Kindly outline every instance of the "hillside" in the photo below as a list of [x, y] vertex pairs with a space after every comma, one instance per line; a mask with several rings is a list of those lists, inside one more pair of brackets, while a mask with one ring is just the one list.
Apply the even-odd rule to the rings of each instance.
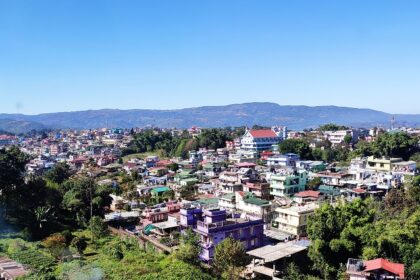
[[[128, 110], [109, 109], [53, 113], [34, 115], [10, 114], [0, 114], [0, 130], [13, 131], [27, 131], [31, 129], [50, 128], [77, 128], [82, 129], [104, 127], [120, 127], [124, 128], [149, 126], [187, 128], [192, 126], [209, 127], [239, 126], [246, 125], [251, 126], [255, 124], [270, 126], [271, 125], [286, 125], [293, 129], [301, 129], [308, 128], [331, 122], [339, 124], [361, 127], [368, 127], [380, 125], [389, 126], [392, 115], [387, 113], [374, 110], [332, 106], [290, 106], [264, 102], [253, 103], [235, 104], [223, 106], [209, 106], [171, 110], [144, 110], [140, 109]], [[397, 125], [405, 125], [416, 126], [420, 125], [420, 115], [395, 115]]]

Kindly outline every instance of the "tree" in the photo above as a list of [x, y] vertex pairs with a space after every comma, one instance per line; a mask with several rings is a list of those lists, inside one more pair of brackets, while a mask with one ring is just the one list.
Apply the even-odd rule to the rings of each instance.
[[[246, 254], [246, 251], [241, 242], [230, 237], [225, 239], [220, 243], [216, 246], [215, 250], [214, 259], [214, 265], [216, 269], [222, 276], [225, 272], [225, 276], [228, 271], [234, 271], [243, 270], [244, 266], [248, 263], [248, 258]], [[239, 269], [232, 269], [237, 268]]]
[[107, 235], [108, 232], [106, 224], [103, 221], [101, 217], [97, 216], [93, 216], [90, 221], [89, 224], [89, 228], [91, 231], [93, 241], [103, 237]]
[[179, 169], [179, 165], [178, 164], [174, 162], [167, 166], [169, 169], [170, 170], [174, 172], [175, 172]]
[[367, 238], [374, 229], [375, 210], [374, 205], [370, 199], [364, 201], [357, 199], [350, 203], [342, 204], [335, 207], [326, 203], [316, 210], [313, 216], [308, 220], [307, 231], [312, 243], [309, 249], [309, 257], [314, 263], [314, 268], [318, 270], [322, 274], [325, 279], [337, 279], [339, 271], [341, 265], [345, 264], [349, 258], [361, 257], [364, 246], [370, 244]]
[[81, 237], [74, 237], [72, 241], [71, 242], [71, 246], [75, 248], [80, 255], [83, 255], [84, 250], [86, 249], [88, 244], [87, 243], [85, 238]]
[[401, 157], [406, 160], [407, 160], [418, 151], [418, 138], [411, 136], [406, 133], [400, 132], [395, 133], [385, 133], [379, 136], [375, 142], [375, 146], [377, 154], [381, 156], [390, 157]]
[[349, 129], [348, 127], [331, 123], [330, 124], [326, 124], [319, 127], [318, 130], [321, 131], [332, 131], [345, 130]]
[[46, 238], [43, 242], [43, 244], [56, 259], [61, 259], [62, 256], [65, 248], [66, 248], [66, 241], [65, 237], [61, 234], [54, 234]]
[[25, 165], [29, 159], [27, 155], [23, 153], [17, 147], [13, 147], [7, 150], [5, 149], [0, 149], [0, 190], [1, 194], [0, 199], [1, 199], [7, 202], [9, 193], [18, 187], [23, 184]]
[[320, 177], [315, 177], [314, 179], [310, 180], [307, 184], [307, 188], [311, 190], [315, 190], [319, 188], [318, 187], [322, 184], [322, 181]]
[[353, 139], [352, 135], [348, 134], [344, 137], [344, 142], [346, 145], [350, 145], [352, 143]]
[[310, 150], [309, 144], [306, 140], [302, 139], [286, 139], [286, 140], [280, 143], [279, 145], [279, 149], [280, 153], [295, 153], [299, 155], [302, 159], [311, 159], [312, 157], [311, 148]]
[[201, 251], [201, 248], [199, 242], [199, 236], [194, 232], [190, 229], [187, 229], [183, 235], [181, 237], [181, 243], [178, 250], [175, 253], [175, 257], [180, 260], [184, 262], [192, 264], [196, 264], [200, 261], [198, 257]]
[[94, 215], [103, 217], [105, 207], [109, 207], [112, 201], [111, 197], [109, 196], [112, 192], [112, 188], [107, 185], [99, 185], [95, 184], [94, 179], [84, 177], [80, 179], [69, 180], [65, 182], [60, 186], [62, 193], [64, 193], [63, 198], [63, 207], [68, 210], [67, 215], [75, 220], [81, 226], [85, 226], [91, 217], [91, 209], [93, 217]]
[[70, 168], [68, 164], [66, 163], [58, 163], [53, 166], [51, 170], [50, 170], [45, 174], [45, 178], [59, 184], [63, 183], [66, 180], [71, 176]]

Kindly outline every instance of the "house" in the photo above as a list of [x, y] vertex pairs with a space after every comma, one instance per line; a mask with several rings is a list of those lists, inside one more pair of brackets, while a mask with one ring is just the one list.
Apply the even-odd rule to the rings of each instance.
[[271, 179], [270, 186], [270, 194], [277, 197], [291, 196], [294, 194], [304, 190], [307, 182], [307, 172], [303, 170], [299, 170], [296, 174], [290, 175], [278, 175], [276, 174], [271, 176], [270, 181]]
[[311, 190], [307, 190], [295, 194], [294, 196], [294, 200], [298, 203], [303, 204], [305, 203], [318, 201], [322, 199], [322, 196], [320, 192], [318, 191]]
[[225, 209], [235, 209], [236, 205], [236, 197], [235, 193], [227, 193], [219, 197], [218, 206]]
[[316, 173], [312, 174], [314, 178], [319, 177], [323, 183], [324, 184], [334, 186], [342, 186], [346, 184], [352, 177], [353, 179], [353, 175], [345, 171], [340, 171], [336, 172], [329, 170], [325, 171], [323, 171]]
[[264, 199], [270, 199], [270, 185], [269, 183], [261, 182], [247, 182], [247, 183], [243, 185], [243, 191], [253, 193], [255, 197], [261, 198]]
[[373, 156], [369, 156], [371, 157], [368, 157], [367, 162], [366, 169], [371, 171], [382, 172], [390, 172], [394, 168], [395, 164], [399, 163], [403, 161], [402, 158], [377, 158]]
[[162, 197], [163, 193], [164, 193], [171, 190], [169, 187], [165, 186], [158, 186], [160, 187], [155, 187], [149, 192], [151, 193], [151, 197], [156, 199], [160, 197]]
[[298, 205], [290, 207], [284, 208], [280, 207], [276, 208], [273, 214], [273, 220], [272, 225], [279, 230], [295, 236], [305, 236], [308, 217], [314, 214], [315, 210], [319, 207], [317, 204], [312, 203], [301, 206]]
[[286, 167], [295, 167], [296, 163], [300, 158], [299, 155], [292, 153], [286, 153], [288, 154], [272, 156], [267, 158], [267, 166]]
[[260, 129], [256, 130], [252, 128], [251, 130], [247, 130], [241, 139], [241, 149], [247, 151], [254, 151], [258, 152], [266, 150], [271, 150], [272, 146], [284, 140], [283, 134], [281, 132], [277, 132], [272, 129]]
[[271, 218], [271, 205], [270, 201], [262, 199], [255, 197], [252, 193], [242, 192], [235, 192], [235, 206], [236, 210], [239, 210], [249, 215], [263, 219], [265, 222], [269, 222]]
[[30, 271], [25, 267], [21, 264], [14, 261], [5, 257], [0, 257], [0, 279], [3, 280], [12, 280], [17, 279], [24, 276], [24, 275], [29, 274]]
[[325, 138], [326, 139], [331, 142], [333, 146], [337, 146], [340, 145], [345, 144], [346, 137], [350, 137], [352, 143], [353, 143], [357, 142], [359, 135], [358, 131], [353, 129], [349, 129], [347, 130], [328, 131], [324, 131], [323, 134]]
[[143, 225], [146, 225], [152, 223], [162, 222], [167, 220], [168, 218], [169, 211], [167, 207], [157, 207], [159, 208], [146, 209], [143, 211], [141, 215], [143, 219], [142, 220]]
[[405, 279], [404, 264], [394, 263], [382, 258], [378, 258], [378, 259], [367, 261], [356, 259], [349, 259], [347, 263], [347, 268], [346, 273], [349, 277], [349, 280], [363, 280], [378, 279], [383, 280], [387, 279], [400, 280]]
[[189, 187], [193, 186], [199, 182], [200, 181], [196, 178], [187, 178], [185, 179], [181, 179], [179, 183], [181, 187]]
[[[197, 214], [196, 227], [195, 225], [194, 230], [200, 237], [202, 250], [200, 254], [200, 259], [207, 263], [211, 263], [214, 256], [215, 247], [226, 238], [231, 237], [241, 242], [246, 250], [254, 249], [263, 246], [263, 227], [264, 223], [262, 219], [255, 219], [251, 217], [239, 217], [229, 218], [225, 210], [217, 208], [209, 209], [203, 211], [201, 219]], [[181, 225], [186, 227], [185, 221], [190, 221], [190, 225], [194, 223], [195, 219], [194, 217], [185, 217], [181, 219]], [[188, 211], [181, 212], [181, 215], [189, 215]], [[190, 213], [191, 216], [197, 213]]]

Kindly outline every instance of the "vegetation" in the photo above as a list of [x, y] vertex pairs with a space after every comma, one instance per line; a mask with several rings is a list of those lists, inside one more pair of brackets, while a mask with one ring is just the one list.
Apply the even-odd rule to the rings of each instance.
[[203, 129], [201, 133], [195, 137], [191, 136], [185, 131], [179, 136], [174, 136], [170, 133], [149, 129], [134, 135], [134, 139], [127, 148], [123, 150], [123, 155], [128, 155], [138, 153], [144, 153], [157, 151], [161, 151], [162, 155], [167, 157], [172, 156], [184, 158], [188, 157], [188, 152], [200, 148], [204, 148], [215, 149], [225, 147], [225, 142], [243, 134], [243, 128], [211, 128], [209, 129]]
[[243, 246], [241, 242], [230, 237], [225, 239], [220, 243], [216, 246], [215, 250], [214, 261], [214, 266], [219, 274], [224, 279], [240, 279], [240, 273], [244, 270], [244, 266], [248, 263], [249, 259], [246, 254], [245, 248]]
[[419, 279], [420, 273], [420, 238], [418, 234], [420, 227], [420, 210], [418, 206], [420, 202], [420, 176], [416, 176], [405, 190], [393, 190], [384, 202], [376, 202], [369, 199], [362, 201], [358, 199], [350, 203], [343, 203], [335, 207], [328, 204], [322, 205], [308, 221], [308, 234], [312, 241], [309, 252], [309, 256], [314, 263], [314, 269], [318, 270], [324, 279], [338, 279], [342, 266], [346, 263], [348, 258], [374, 259], [380, 257], [386, 258], [396, 262], [400, 262], [406, 264], [406, 279]]

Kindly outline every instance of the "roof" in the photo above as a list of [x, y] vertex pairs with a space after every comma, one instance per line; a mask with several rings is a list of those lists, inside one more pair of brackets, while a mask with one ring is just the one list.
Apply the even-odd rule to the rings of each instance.
[[270, 202], [266, 200], [253, 197], [249, 197], [249, 198], [244, 199], [245, 204], [246, 203], [255, 205], [260, 206], [265, 205], [269, 205]]
[[274, 245], [268, 245], [251, 251], [247, 252], [247, 254], [264, 260], [266, 263], [269, 262], [273, 262], [290, 256], [294, 254], [298, 253], [307, 249], [307, 248], [302, 246], [296, 245], [293, 243], [290, 242], [286, 243], [279, 243], [273, 246]]
[[250, 133], [252, 137], [257, 138], [265, 138], [278, 137], [276, 133], [270, 129], [263, 129], [259, 130], [250, 130], [249, 133]]
[[238, 167], [255, 167], [256, 165], [255, 163], [247, 162], [244, 162], [240, 163], [235, 163], [235, 166]]
[[364, 261], [365, 269], [366, 272], [381, 269], [385, 270], [399, 276], [402, 280], [404, 277], [404, 264], [394, 263], [382, 258], [377, 259], [368, 261]]
[[298, 193], [295, 194], [295, 196], [300, 197], [311, 197], [318, 198], [320, 196], [320, 192], [318, 191], [308, 190], [306, 191], [302, 191]]
[[156, 187], [152, 189], [153, 192], [157, 192], [158, 193], [168, 191], [170, 190], [170, 188], [165, 186], [160, 186], [162, 187]]

